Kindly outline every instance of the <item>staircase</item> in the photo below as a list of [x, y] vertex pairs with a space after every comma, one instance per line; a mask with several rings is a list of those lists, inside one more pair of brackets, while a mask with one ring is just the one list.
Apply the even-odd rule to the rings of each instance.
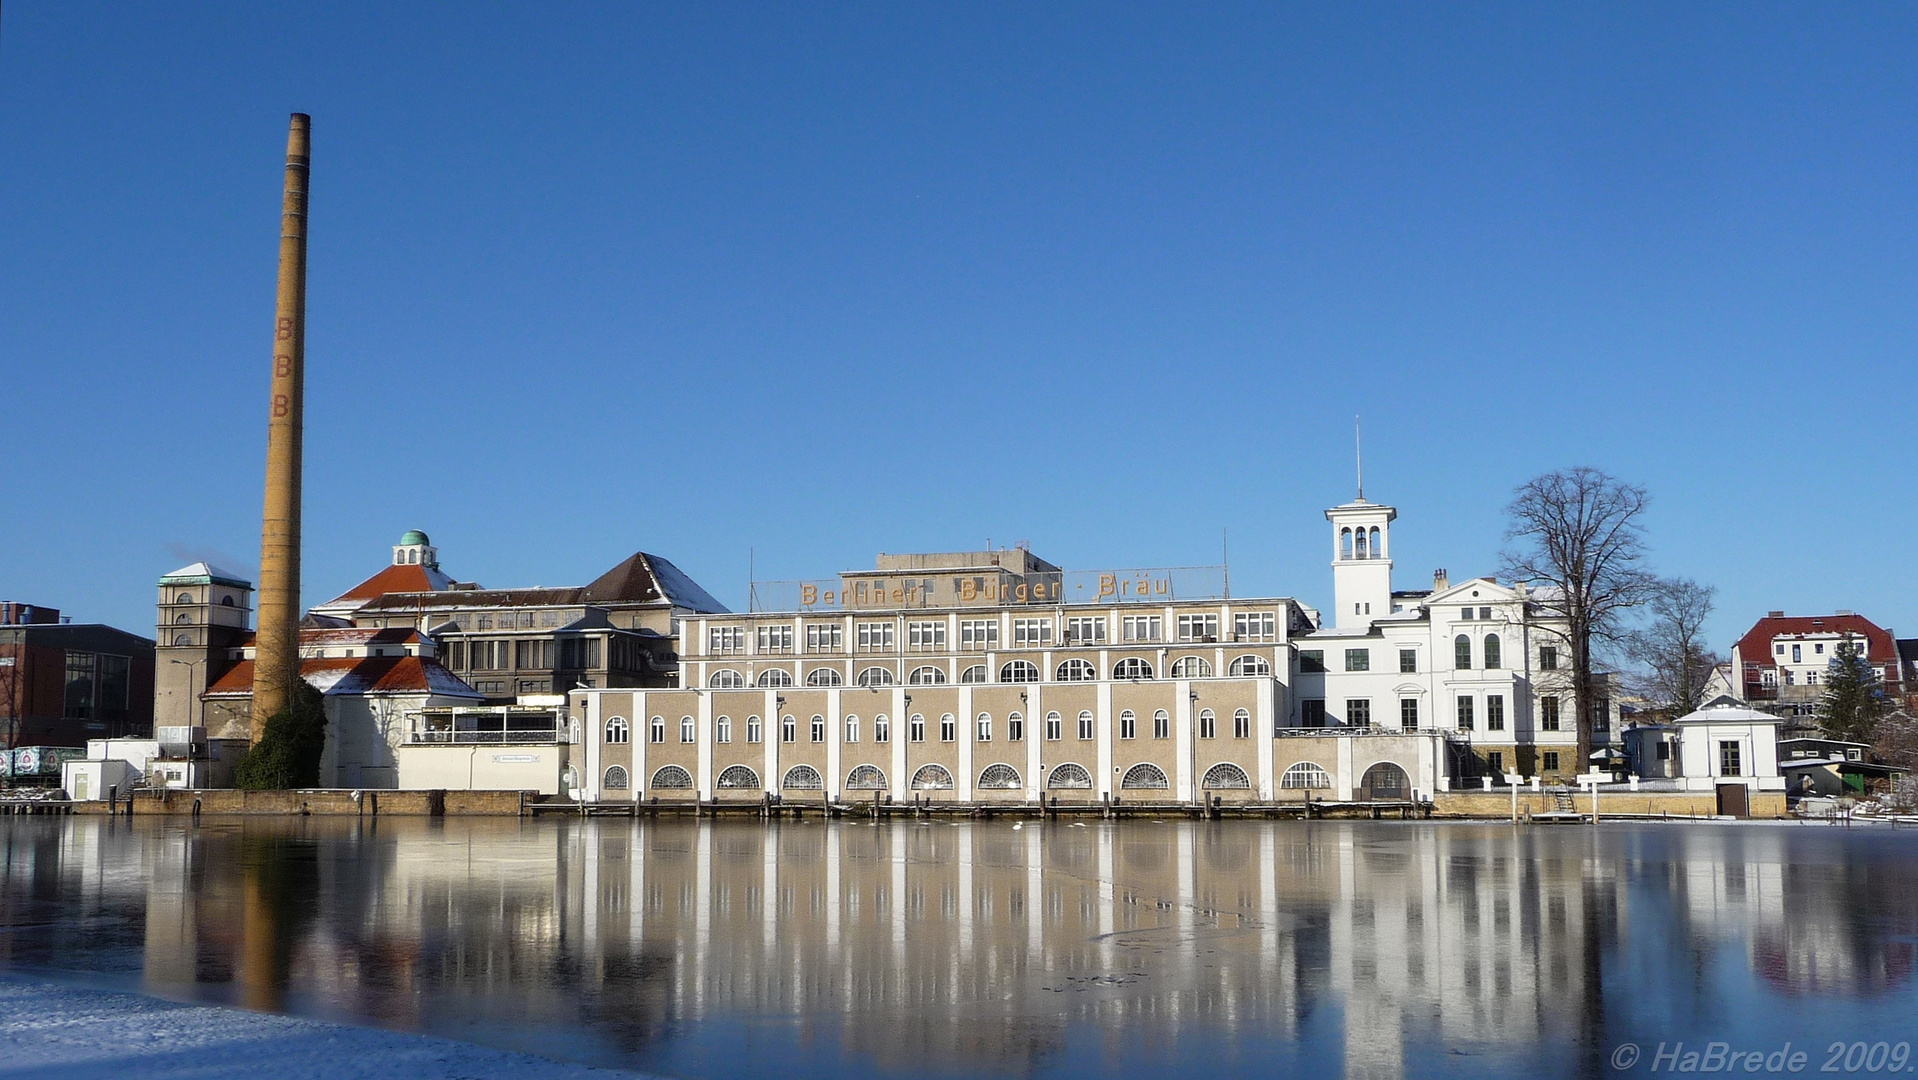
[[1570, 790], [1561, 787], [1555, 791], [1556, 810], [1562, 812], [1575, 812], [1575, 808], [1573, 796]]

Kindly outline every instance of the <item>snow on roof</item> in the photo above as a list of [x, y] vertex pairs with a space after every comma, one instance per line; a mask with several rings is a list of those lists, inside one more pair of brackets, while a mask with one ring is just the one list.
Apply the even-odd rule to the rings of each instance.
[[[301, 662], [301, 677], [327, 696], [408, 693], [479, 700], [484, 697], [436, 661], [412, 656], [377, 656], [344, 658], [304, 658]], [[241, 662], [218, 678], [205, 692], [210, 697], [250, 697], [253, 689], [254, 661]]]
[[1677, 723], [1753, 723], [1780, 724], [1782, 719], [1775, 715], [1740, 706], [1728, 705], [1714, 705], [1693, 712], [1678, 718]]
[[200, 561], [181, 568], [163, 576], [158, 583], [162, 585], [219, 583], [251, 589], [252, 583], [231, 572], [218, 567], [204, 561]]

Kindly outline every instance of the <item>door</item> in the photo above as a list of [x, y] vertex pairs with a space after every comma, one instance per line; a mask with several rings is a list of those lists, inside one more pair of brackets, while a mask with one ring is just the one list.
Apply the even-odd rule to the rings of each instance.
[[1746, 785], [1738, 783], [1726, 783], [1717, 785], [1717, 813], [1722, 816], [1730, 816], [1743, 819], [1749, 817], [1748, 796], [1749, 792]]
[[85, 770], [76, 770], [74, 774], [74, 789], [72, 796], [75, 801], [88, 801], [90, 797], [90, 776]]

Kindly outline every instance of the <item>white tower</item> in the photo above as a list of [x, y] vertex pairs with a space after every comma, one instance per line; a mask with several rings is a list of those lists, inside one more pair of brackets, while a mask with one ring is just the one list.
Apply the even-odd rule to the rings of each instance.
[[1389, 556], [1389, 526], [1396, 516], [1396, 508], [1368, 502], [1362, 497], [1324, 512], [1332, 528], [1336, 618], [1334, 624], [1337, 629], [1368, 629], [1374, 619], [1391, 612], [1391, 562]]

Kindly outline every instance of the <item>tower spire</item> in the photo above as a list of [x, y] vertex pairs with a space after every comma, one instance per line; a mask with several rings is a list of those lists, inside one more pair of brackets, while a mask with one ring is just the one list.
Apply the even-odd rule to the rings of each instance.
[[1362, 433], [1360, 417], [1355, 414], [1355, 459], [1357, 479], [1357, 501], [1364, 501], [1363, 490], [1362, 443]]

